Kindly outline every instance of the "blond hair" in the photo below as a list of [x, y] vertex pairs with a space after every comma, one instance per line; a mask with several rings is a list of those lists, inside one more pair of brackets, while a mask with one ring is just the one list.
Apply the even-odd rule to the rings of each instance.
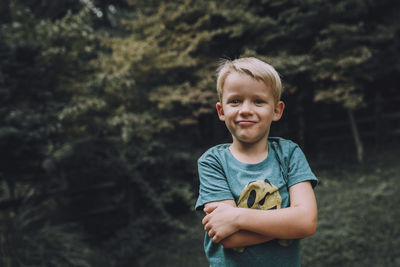
[[270, 65], [256, 58], [252, 57], [246, 57], [233, 60], [222, 60], [218, 69], [217, 90], [219, 98], [222, 102], [223, 88], [225, 81], [229, 74], [235, 72], [248, 75], [255, 79], [255, 80], [264, 82], [266, 85], [271, 87], [276, 104], [280, 99], [282, 91], [282, 86], [280, 77], [277, 71]]

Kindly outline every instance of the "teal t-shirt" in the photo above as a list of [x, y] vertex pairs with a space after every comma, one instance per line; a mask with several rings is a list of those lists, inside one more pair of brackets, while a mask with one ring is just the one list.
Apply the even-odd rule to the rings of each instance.
[[[224, 200], [233, 200], [241, 207], [260, 209], [276, 209], [288, 207], [290, 204], [288, 188], [296, 184], [305, 181], [311, 181], [313, 188], [317, 183], [317, 179], [311, 170], [304, 154], [296, 143], [280, 138], [268, 138], [269, 152], [267, 158], [258, 164], [249, 164], [238, 161], [231, 153], [229, 149], [231, 144], [221, 144], [207, 150], [198, 160], [198, 169], [200, 182], [199, 195], [196, 204], [196, 210], [201, 210], [205, 203]], [[300, 251], [299, 240], [292, 240], [286, 243], [279, 240], [273, 240], [262, 244], [245, 247], [244, 250], [225, 249], [219, 244], [214, 244], [205, 232], [204, 247], [207, 259], [212, 267], [235, 266], [244, 266], [248, 267], [257, 266], [283, 266], [287, 267], [300, 266]]]

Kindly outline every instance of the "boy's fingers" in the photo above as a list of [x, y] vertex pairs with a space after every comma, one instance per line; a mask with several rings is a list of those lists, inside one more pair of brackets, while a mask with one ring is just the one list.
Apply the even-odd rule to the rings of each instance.
[[205, 231], [209, 231], [212, 227], [212, 225], [207, 221], [204, 225], [204, 229]]
[[207, 215], [202, 219], [202, 223], [204, 226], [207, 222], [207, 216], [209, 215]]
[[208, 236], [212, 238], [214, 235], [213, 231], [211, 229], [208, 233]]
[[220, 242], [220, 238], [218, 234], [217, 236], [217, 234], [212, 228], [210, 231], [209, 229], [208, 235], [211, 239], [212, 237], [212, 241], [215, 243], [219, 243]]
[[220, 241], [220, 240], [219, 236], [215, 235], [212, 237], [213, 242], [215, 243], [219, 243]]
[[208, 204], [203, 210], [204, 212], [208, 214], [209, 213], [210, 213], [217, 208], [219, 204], [217, 203], [211, 203], [213, 204]]
[[203, 218], [202, 223], [204, 225], [206, 225], [209, 220], [210, 216], [211, 215], [207, 215]]

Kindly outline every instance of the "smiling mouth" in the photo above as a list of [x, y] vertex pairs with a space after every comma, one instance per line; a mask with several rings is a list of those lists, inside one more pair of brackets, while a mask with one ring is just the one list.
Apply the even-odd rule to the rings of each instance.
[[243, 126], [248, 125], [252, 125], [256, 123], [255, 121], [241, 120], [242, 121], [238, 121], [237, 124], [241, 125], [245, 125]]

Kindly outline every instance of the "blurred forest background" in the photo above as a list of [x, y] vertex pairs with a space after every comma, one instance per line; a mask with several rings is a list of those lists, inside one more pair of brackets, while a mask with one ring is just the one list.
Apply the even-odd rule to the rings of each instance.
[[210, 146], [231, 140], [229, 134], [216, 115], [215, 70], [219, 59], [253, 55], [274, 65], [281, 74], [286, 92], [283, 97], [287, 105], [283, 119], [274, 125], [271, 134], [294, 140], [302, 147], [321, 183], [316, 189], [319, 206], [319, 224], [317, 234], [303, 241], [303, 266], [400, 266], [399, 186], [400, 102], [399, 82], [400, 68], [400, 0], [219, 0], [213, 1], [175, 0], [0, 0], [0, 267], [54, 266], [61, 267], [207, 266], [202, 247], [202, 215], [193, 211], [198, 189], [196, 159]]

